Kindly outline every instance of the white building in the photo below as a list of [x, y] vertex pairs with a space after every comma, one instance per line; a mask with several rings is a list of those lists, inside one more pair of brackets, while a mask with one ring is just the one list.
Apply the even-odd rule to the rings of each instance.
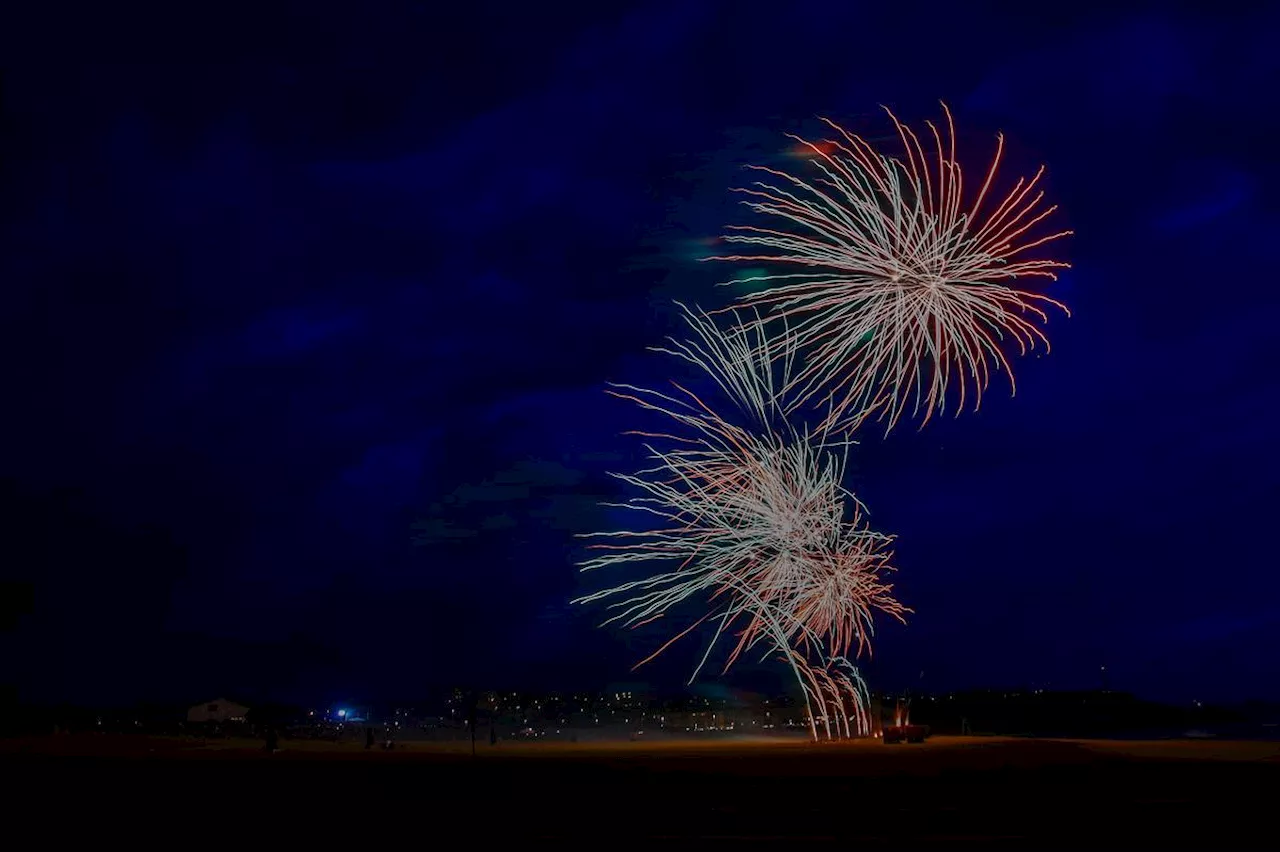
[[244, 721], [249, 708], [223, 698], [219, 698], [190, 708], [187, 715], [187, 721], [192, 723]]

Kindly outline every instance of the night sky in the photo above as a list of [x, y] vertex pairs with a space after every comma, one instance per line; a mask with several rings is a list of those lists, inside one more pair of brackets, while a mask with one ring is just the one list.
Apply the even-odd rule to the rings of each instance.
[[998, 375], [980, 413], [863, 439], [851, 482], [881, 530], [899, 534], [897, 591], [915, 611], [907, 626], [884, 625], [867, 671], [873, 688], [1099, 687], [1104, 664], [1111, 687], [1171, 701], [1280, 698], [1276, 334], [1280, 172], [1280, 8], [1219, 2], [1191, 12], [1154, 4], [708, 2], [526, 4], [470, 0], [445, 10], [432, 3], [156, 4], [39, 4], [4, 25], [0, 358], [4, 380], [2, 677], [28, 701], [203, 700], [217, 694], [298, 701], [405, 696], [434, 685], [589, 687], [627, 680], [679, 686], [701, 646], [688, 641], [650, 669], [628, 672], [662, 637], [596, 629], [602, 612], [567, 603], [605, 580], [577, 574], [578, 534], [611, 522], [597, 502], [625, 496], [604, 471], [635, 467], [634, 410], [602, 393], [607, 380], [659, 384], [672, 366], [644, 349], [678, 330], [671, 299], [721, 306], [725, 271], [695, 262], [723, 224], [744, 219], [730, 192], [746, 162], [768, 162], [825, 114], [874, 139], [888, 139], [881, 103], [916, 125], [950, 104], [974, 170], [984, 168], [997, 131], [1007, 134], [1010, 174], [1048, 164], [1050, 193], [1077, 234], [1065, 246], [1072, 268], [1049, 292], [1074, 310], [1050, 321], [1051, 355], [1019, 361], [1017, 398]]

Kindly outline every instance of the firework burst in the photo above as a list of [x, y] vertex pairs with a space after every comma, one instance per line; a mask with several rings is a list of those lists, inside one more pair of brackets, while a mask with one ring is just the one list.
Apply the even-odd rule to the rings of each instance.
[[863, 508], [842, 485], [849, 443], [791, 428], [782, 414], [782, 389], [792, 381], [793, 339], [783, 334], [780, 345], [763, 334], [758, 323], [740, 323], [723, 332], [706, 315], [684, 311], [694, 339], [658, 349], [701, 368], [731, 404], [723, 415], [692, 391], [676, 383], [674, 395], [627, 385], [615, 385], [610, 392], [666, 417], [676, 428], [666, 433], [639, 432], [654, 465], [635, 474], [614, 474], [642, 494], [616, 506], [637, 512], [654, 522], [645, 530], [590, 534], [596, 555], [582, 564], [584, 571], [631, 563], [661, 563], [675, 567], [578, 599], [578, 603], [607, 600], [614, 613], [606, 622], [636, 627], [665, 616], [675, 606], [698, 596], [710, 601], [713, 609], [640, 664], [709, 619], [717, 627], [694, 674], [695, 678], [723, 634], [736, 631], [738, 637], [725, 665], [726, 671], [743, 653], [764, 647], [763, 656], [777, 655], [790, 665], [810, 705], [836, 709], [845, 733], [865, 727], [865, 692], [845, 654], [867, 650], [875, 609], [901, 619], [905, 612], [882, 577], [890, 569], [889, 537], [873, 532], [865, 525]]
[[1004, 149], [1003, 136], [977, 193], [967, 201], [951, 114], [944, 104], [946, 134], [930, 122], [924, 140], [887, 111], [905, 151], [901, 159], [881, 155], [867, 141], [824, 119], [836, 138], [816, 143], [791, 135], [815, 169], [810, 179], [769, 167], [750, 166], [764, 176], [741, 191], [750, 210], [776, 220], [776, 227], [733, 226], [722, 239], [727, 243], [752, 247], [752, 252], [704, 259], [747, 262], [777, 269], [734, 279], [754, 286], [738, 302], [766, 313], [761, 323], [786, 322], [795, 346], [804, 353], [804, 363], [784, 388], [792, 397], [791, 409], [817, 401], [829, 412], [822, 428], [854, 429], [874, 414], [891, 430], [907, 410], [925, 422], [946, 410], [952, 399], [958, 414], [970, 399], [976, 410], [993, 371], [1004, 370], [1014, 385], [1007, 347], [1022, 353], [1048, 341], [1039, 325], [1047, 321], [1047, 308], [1068, 309], [1048, 296], [1011, 286], [1026, 279], [1052, 278], [1069, 264], [1033, 256], [1036, 249], [1072, 233], [1066, 230], [1040, 234], [1040, 227], [1057, 207], [1043, 207], [1044, 192], [1038, 189], [1043, 167], [1029, 180], [1021, 178], [1002, 198], [992, 191]]

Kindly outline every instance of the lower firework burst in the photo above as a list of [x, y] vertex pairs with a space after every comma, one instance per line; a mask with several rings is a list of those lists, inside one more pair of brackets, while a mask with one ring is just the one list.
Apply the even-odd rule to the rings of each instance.
[[867, 650], [876, 609], [901, 619], [905, 611], [883, 578], [891, 569], [890, 537], [871, 531], [864, 522], [864, 509], [842, 485], [849, 444], [792, 428], [782, 414], [780, 391], [790, 380], [789, 337], [779, 346], [745, 324], [723, 333], [707, 316], [685, 310], [693, 339], [658, 350], [685, 359], [708, 376], [728, 403], [719, 410], [677, 383], [674, 395], [620, 384], [610, 391], [666, 417], [673, 425], [671, 432], [643, 433], [653, 466], [634, 474], [615, 475], [642, 495], [615, 505], [657, 521], [645, 529], [589, 534], [595, 555], [582, 564], [587, 571], [633, 563], [663, 564], [666, 569], [578, 599], [578, 603], [608, 600], [614, 613], [606, 622], [636, 627], [663, 617], [678, 605], [697, 598], [709, 605], [708, 611], [640, 664], [705, 622], [715, 623], [714, 635], [693, 675], [699, 672], [723, 634], [738, 634], [725, 666], [726, 671], [745, 651], [780, 656], [791, 668], [804, 693], [812, 721], [816, 702], [829, 735], [834, 717], [836, 733], [862, 732], [866, 721], [865, 691], [845, 654]]

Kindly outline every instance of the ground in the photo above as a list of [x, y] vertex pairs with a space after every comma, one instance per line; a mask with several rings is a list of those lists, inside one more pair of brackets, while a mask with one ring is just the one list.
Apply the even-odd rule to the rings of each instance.
[[634, 848], [631, 841], [681, 838], [798, 841], [858, 840], [861, 844], [963, 845], [1086, 844], [1255, 846], [1271, 835], [1271, 806], [1280, 784], [1280, 743], [1197, 741], [1136, 742], [938, 737], [922, 745], [886, 746], [874, 741], [817, 745], [793, 741], [540, 744], [477, 743], [474, 759], [469, 744], [413, 743], [403, 750], [367, 752], [357, 744], [285, 743], [282, 752], [264, 755], [259, 742], [65, 736], [0, 744], [7, 777], [19, 778], [16, 812], [48, 826], [52, 836], [81, 841], [127, 836], [147, 846], [213, 832], [290, 842], [356, 840], [381, 827], [417, 847], [464, 843], [486, 847], [492, 838], [522, 836], [589, 841], [595, 847]]

